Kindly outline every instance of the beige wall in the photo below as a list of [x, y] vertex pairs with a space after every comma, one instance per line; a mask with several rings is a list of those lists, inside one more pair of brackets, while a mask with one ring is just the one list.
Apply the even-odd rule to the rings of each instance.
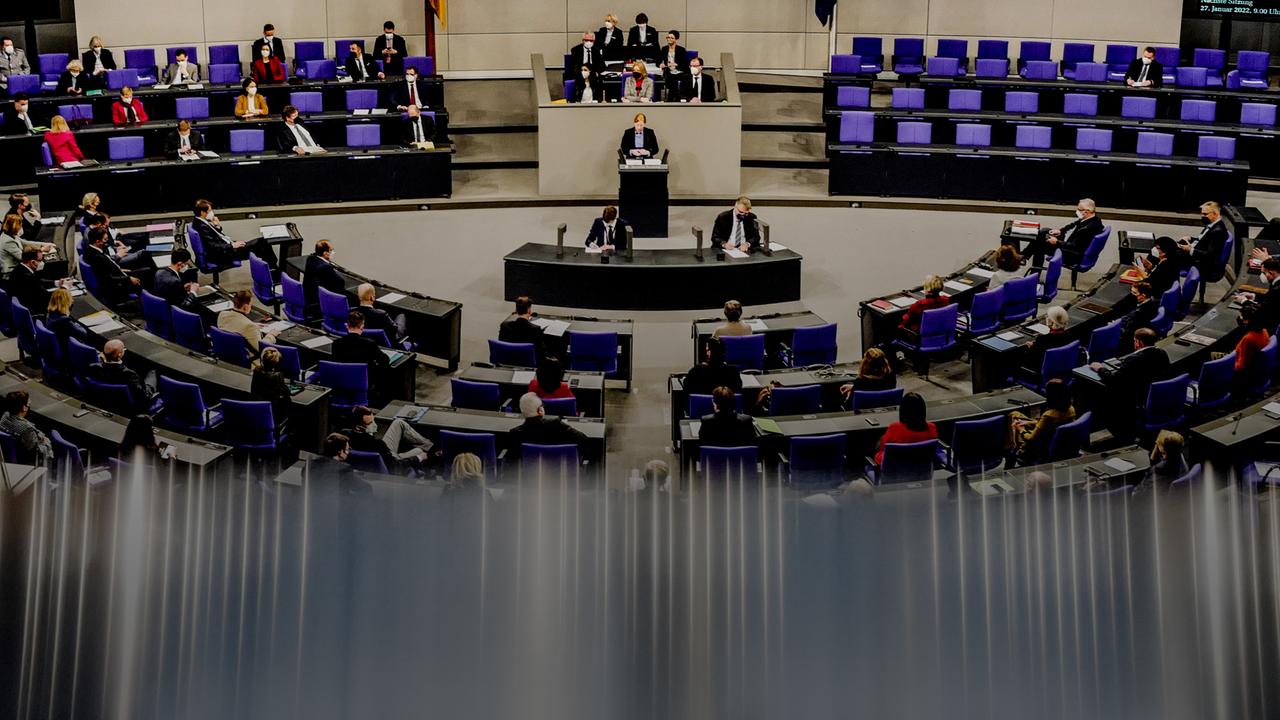
[[[813, 14], [813, 0], [647, 0], [631, 5], [606, 0], [453, 0], [449, 5], [450, 25], [437, 36], [437, 67], [446, 70], [501, 70], [526, 68], [531, 53], [542, 53], [551, 65], [578, 40], [581, 30], [598, 28], [606, 11], [616, 12], [628, 28], [637, 11], [644, 10], [658, 29], [680, 28], [682, 44], [710, 57], [732, 52], [740, 68], [826, 68], [828, 35]], [[264, 21], [274, 22], [291, 53], [291, 40], [373, 38], [387, 17], [395, 20], [413, 55], [425, 52], [423, 0], [282, 0], [266, 4], [253, 0], [205, 0], [193, 18], [191, 4], [154, 0], [76, 0], [77, 25], [81, 47], [96, 33], [115, 48], [197, 44], [203, 62], [208, 44], [241, 43], [243, 59]], [[1177, 44], [1182, 0], [1127, 0], [1119, 4], [1109, 0], [842, 0], [838, 17], [839, 49], [847, 53], [852, 35], [927, 36], [931, 49], [938, 37], [1051, 39], [1058, 55], [1062, 42], [1079, 41]]]

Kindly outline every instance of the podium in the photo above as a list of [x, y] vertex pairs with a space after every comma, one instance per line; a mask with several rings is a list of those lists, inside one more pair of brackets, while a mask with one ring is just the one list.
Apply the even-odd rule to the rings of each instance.
[[668, 211], [669, 199], [668, 182], [670, 167], [667, 161], [667, 154], [665, 150], [656, 164], [647, 164], [643, 161], [620, 159], [618, 166], [619, 180], [618, 203], [620, 216], [631, 224], [635, 237], [668, 237]]

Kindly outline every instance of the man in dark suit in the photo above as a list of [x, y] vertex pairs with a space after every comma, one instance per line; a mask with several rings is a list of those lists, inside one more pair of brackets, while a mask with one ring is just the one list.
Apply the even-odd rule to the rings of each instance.
[[571, 47], [569, 69], [574, 72], [578, 71], [584, 66], [589, 67], [594, 74], [599, 74], [605, 70], [604, 50], [595, 47], [595, 34], [588, 31], [583, 33], [580, 44]]
[[1122, 326], [1122, 332], [1118, 347], [1121, 355], [1131, 345], [1137, 331], [1143, 328], [1149, 328], [1160, 308], [1159, 300], [1148, 282], [1142, 281], [1132, 284], [1129, 291], [1136, 301], [1136, 306], [1132, 313], [1127, 316]]
[[648, 19], [646, 13], [638, 13], [635, 19], [636, 25], [629, 29], [627, 46], [631, 56], [652, 59], [656, 58], [659, 52], [659, 44], [658, 31], [648, 25]]
[[416, 147], [426, 147], [426, 143], [432, 143], [436, 128], [434, 118], [430, 116], [423, 116], [421, 110], [415, 105], [409, 105], [406, 112], [406, 116], [402, 123], [402, 139], [405, 144]]
[[703, 71], [703, 63], [701, 57], [696, 57], [689, 61], [689, 74], [681, 85], [681, 96], [690, 103], [714, 102], [717, 98], [715, 79]]
[[365, 54], [358, 43], [352, 42], [349, 46], [350, 53], [345, 65], [349, 77], [358, 82], [385, 78], [385, 74], [378, 66], [373, 56]]
[[93, 272], [102, 295], [101, 300], [109, 305], [115, 305], [125, 302], [131, 294], [144, 285], [139, 277], [131, 275], [120, 266], [108, 247], [108, 234], [105, 226], [97, 225], [89, 228], [87, 237], [88, 241], [83, 259]]
[[302, 155], [321, 153], [325, 150], [315, 142], [314, 138], [299, 119], [299, 111], [293, 105], [286, 105], [281, 113], [282, 122], [276, 127], [276, 142], [278, 150], [283, 153]]
[[1123, 442], [1129, 442], [1133, 437], [1139, 407], [1144, 406], [1152, 383], [1165, 379], [1169, 369], [1169, 357], [1164, 349], [1155, 347], [1156, 333], [1149, 328], [1141, 328], [1133, 337], [1133, 352], [1122, 358], [1114, 368], [1102, 363], [1091, 363], [1091, 367], [1097, 372], [1107, 392], [1109, 411], [1108, 425], [1114, 437]]
[[1126, 85], [1130, 87], [1147, 88], [1159, 88], [1162, 81], [1162, 64], [1154, 60], [1155, 54], [1154, 48], [1148, 46], [1143, 49], [1141, 57], [1132, 61], [1127, 70], [1125, 76]]
[[393, 347], [398, 347], [402, 341], [404, 333], [403, 321], [403, 314], [397, 318], [393, 318], [390, 313], [376, 306], [376, 289], [371, 283], [363, 283], [357, 287], [357, 296], [359, 303], [358, 310], [364, 315], [366, 328], [383, 331]]
[[224, 265], [233, 260], [246, 260], [250, 254], [256, 255], [274, 268], [278, 268], [279, 264], [275, 253], [266, 239], [260, 237], [249, 241], [233, 240], [224, 232], [209, 200], [199, 199], [195, 204], [193, 212], [194, 218], [192, 224], [202, 242], [206, 261], [213, 265]]
[[39, 233], [42, 226], [41, 214], [34, 209], [29, 197], [26, 193], [12, 193], [9, 199], [10, 206], [9, 213], [19, 215], [22, 220], [22, 239], [34, 243], [38, 238]]
[[189, 309], [195, 300], [194, 288], [198, 283], [191, 282], [186, 274], [191, 262], [191, 255], [186, 249], [177, 248], [172, 251], [170, 258], [170, 265], [157, 271], [153, 281], [152, 294], [164, 299], [172, 306]]
[[1222, 255], [1229, 233], [1222, 218], [1220, 205], [1214, 201], [1207, 201], [1200, 206], [1203, 228], [1196, 238], [1185, 236], [1179, 240], [1179, 247], [1190, 256], [1190, 263], [1199, 269], [1202, 276], [1217, 277], [1221, 269]]
[[631, 158], [656, 157], [658, 153], [659, 147], [655, 132], [651, 129], [646, 127], [647, 119], [645, 113], [637, 113], [633, 120], [633, 130], [624, 131], [620, 143], [620, 149], [624, 156]]
[[1083, 198], [1078, 201], [1075, 213], [1077, 219], [1059, 229], [1051, 229], [1039, 236], [1029, 244], [1028, 252], [1033, 258], [1033, 265], [1042, 267], [1044, 254], [1051, 254], [1056, 249], [1062, 249], [1064, 265], [1070, 266], [1079, 262], [1094, 237], [1103, 231], [1103, 224], [1096, 211], [1096, 204], [1092, 199]]
[[751, 212], [752, 204], [749, 198], [743, 196], [738, 198], [733, 209], [724, 211], [717, 215], [713, 225], [711, 242], [712, 246], [749, 252], [760, 247], [761, 238], [756, 216]]
[[737, 400], [734, 391], [730, 388], [722, 386], [715, 388], [712, 394], [715, 412], [702, 417], [698, 434], [701, 446], [734, 447], [755, 444], [756, 436], [755, 427], [751, 417], [737, 412], [736, 408]]
[[393, 109], [404, 111], [411, 105], [415, 105], [420, 108], [426, 107], [428, 104], [423, 95], [423, 89], [417, 75], [417, 69], [413, 67], [405, 68], [404, 81], [396, 83], [391, 92], [391, 101]]
[[389, 367], [389, 358], [374, 340], [363, 335], [365, 320], [362, 311], [353, 309], [349, 313], [347, 323], [347, 334], [336, 339], [332, 347], [333, 358], [334, 362], [361, 364], [368, 367], [369, 394], [371, 402], [379, 407], [386, 402], [385, 392], [387, 371]]
[[404, 38], [395, 33], [395, 25], [390, 19], [384, 23], [384, 33], [375, 40], [372, 54], [378, 59], [382, 60], [386, 74], [397, 75], [404, 73], [404, 59], [407, 54], [407, 46]]
[[37, 125], [31, 117], [29, 111], [29, 97], [24, 93], [20, 93], [13, 98], [13, 105], [4, 112], [3, 129], [0, 134], [7, 135], [30, 135], [35, 134]]
[[503, 342], [512, 343], [524, 343], [533, 344], [538, 358], [544, 357], [544, 330], [533, 322], [532, 300], [527, 296], [520, 296], [515, 299], [515, 314], [500, 324], [498, 339]]
[[46, 313], [49, 297], [49, 289], [53, 286], [50, 282], [41, 278], [38, 273], [43, 259], [43, 252], [35, 246], [22, 250], [21, 261], [10, 273], [7, 280], [7, 289], [11, 299], [16, 299], [35, 316], [41, 316]]
[[1261, 274], [1268, 284], [1268, 291], [1259, 298], [1255, 293], [1249, 292], [1238, 293], [1235, 298], [1238, 303], [1257, 302], [1259, 306], [1257, 318], [1258, 323], [1270, 333], [1280, 327], [1280, 256], [1267, 256], [1261, 263]]
[[193, 129], [188, 120], [180, 120], [176, 129], [167, 136], [165, 142], [165, 155], [171, 159], [178, 159], [180, 155], [198, 153], [203, 147], [203, 135], [198, 131]]
[[343, 295], [346, 291], [345, 282], [332, 263], [333, 247], [328, 240], [320, 240], [315, 244], [314, 251], [306, 260], [304, 268], [303, 285], [308, 314], [318, 313], [319, 303], [318, 289], [322, 288]]
[[140, 375], [132, 369], [124, 365], [125, 344], [121, 339], [111, 339], [103, 346], [102, 361], [89, 367], [87, 373], [90, 378], [100, 383], [123, 385], [127, 387], [136, 406], [126, 409], [135, 412], [144, 412], [148, 410], [155, 395], [154, 389], [144, 383]]
[[269, 23], [264, 25], [263, 30], [263, 36], [255, 40], [252, 46], [250, 57], [255, 59], [260, 57], [260, 52], [263, 47], [269, 47], [271, 51], [271, 56], [279, 60], [281, 64], [286, 64], [286, 59], [284, 45], [282, 40], [275, 36], [275, 26]]
[[627, 248], [627, 230], [631, 227], [627, 221], [618, 217], [617, 206], [609, 205], [604, 208], [601, 218], [596, 218], [585, 241], [586, 247], [599, 249], [610, 252], [625, 252]]
[[519, 408], [525, 422], [509, 431], [507, 438], [509, 451], [518, 455], [524, 443], [544, 445], [569, 444], [578, 444], [580, 458], [584, 454], [587, 438], [582, 432], [566, 423], [561, 417], [546, 417], [542, 400], [535, 393], [529, 392], [520, 397]]

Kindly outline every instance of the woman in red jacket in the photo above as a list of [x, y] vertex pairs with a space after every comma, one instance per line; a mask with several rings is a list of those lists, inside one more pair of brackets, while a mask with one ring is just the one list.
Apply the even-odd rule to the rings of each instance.
[[112, 105], [112, 120], [115, 125], [124, 125], [148, 122], [148, 117], [141, 101], [133, 98], [133, 91], [131, 87], [126, 86], [121, 89], [119, 99]]
[[564, 370], [560, 362], [553, 358], [548, 358], [540, 362], [536, 369], [536, 377], [528, 384], [528, 391], [537, 394], [539, 398], [574, 398], [573, 393], [568, 383], [563, 382]]
[[921, 395], [913, 392], [904, 396], [899, 407], [899, 421], [892, 423], [881, 438], [875, 459], [877, 465], [882, 465], [885, 444], [909, 444], [938, 438], [936, 425], [926, 420], [926, 405]]
[[252, 78], [256, 84], [279, 84], [286, 82], [286, 74], [285, 69], [279, 58], [272, 56], [270, 46], [264, 46], [261, 51], [261, 56], [253, 60], [251, 66]]
[[55, 115], [50, 122], [50, 130], [44, 134], [44, 141], [49, 145], [54, 165], [60, 165], [66, 162], [84, 160], [85, 156], [80, 149], [65, 119], [59, 115]]
[[929, 275], [925, 280], [923, 286], [924, 296], [907, 308], [900, 325], [902, 329], [918, 334], [920, 329], [923, 313], [927, 310], [944, 307], [949, 304], [949, 298], [941, 296], [941, 292], [944, 286], [944, 279], [935, 275]]

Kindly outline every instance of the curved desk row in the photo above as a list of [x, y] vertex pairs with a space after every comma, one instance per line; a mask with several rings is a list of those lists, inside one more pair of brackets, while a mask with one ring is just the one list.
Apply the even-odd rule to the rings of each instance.
[[304, 156], [281, 155], [277, 153], [227, 156], [190, 162], [161, 160], [104, 163], [96, 166], [69, 170], [45, 169], [37, 172], [38, 191], [42, 207], [54, 209], [77, 208], [86, 192], [110, 192], [113, 213], [120, 215], [190, 210], [197, 198], [208, 197], [219, 207], [251, 207], [307, 203], [449, 197], [451, 193], [453, 147], [445, 146], [426, 151], [403, 148], [338, 148], [323, 154]]
[[589, 253], [582, 247], [567, 247], [559, 258], [555, 246], [528, 242], [504, 257], [504, 298], [510, 301], [525, 294], [544, 305], [621, 310], [663, 310], [719, 308], [730, 296], [750, 305], [800, 300], [802, 256], [789, 249], [774, 252], [770, 257], [756, 252], [745, 258], [717, 260], [715, 250], [705, 250], [703, 259], [696, 258], [692, 249], [651, 250], [635, 249], [633, 258], [615, 254], [602, 264], [602, 255]]

